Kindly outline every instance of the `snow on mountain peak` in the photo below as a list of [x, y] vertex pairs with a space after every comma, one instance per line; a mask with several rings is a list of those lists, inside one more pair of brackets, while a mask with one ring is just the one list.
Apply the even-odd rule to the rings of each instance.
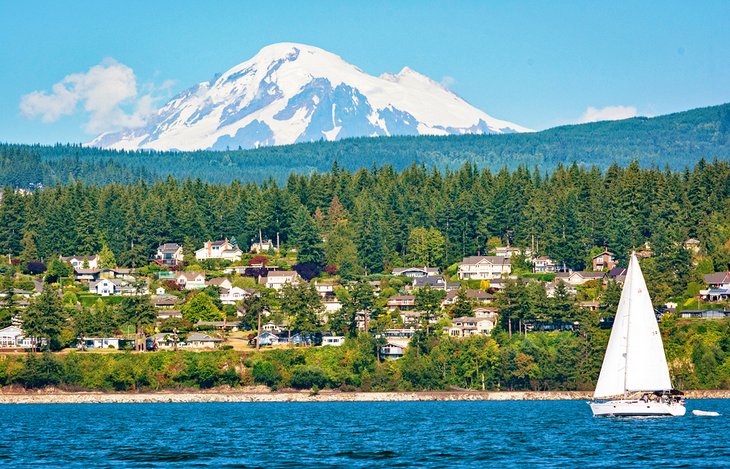
[[264, 47], [253, 57], [206, 82], [201, 83], [177, 95], [160, 109], [146, 127], [99, 135], [90, 145], [123, 149], [181, 150], [243, 148], [362, 136], [525, 132], [530, 130], [515, 124], [496, 119], [475, 108], [438, 83], [406, 66], [397, 74], [384, 74], [379, 77], [369, 75], [335, 54], [313, 46], [294, 43], [278, 43]]

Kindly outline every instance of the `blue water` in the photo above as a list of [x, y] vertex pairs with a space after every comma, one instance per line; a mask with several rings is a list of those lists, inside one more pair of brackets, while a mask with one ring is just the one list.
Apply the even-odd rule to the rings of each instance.
[[[730, 400], [692, 400], [687, 403], [688, 415], [680, 418], [626, 419], [594, 418], [584, 401], [466, 402], [302, 403], [118, 404], [50, 405], [0, 405], [0, 466], [71, 467], [336, 467], [358, 468], [384, 467], [577, 467], [730, 467]], [[722, 417], [699, 417], [691, 415], [692, 409], [719, 411]]]

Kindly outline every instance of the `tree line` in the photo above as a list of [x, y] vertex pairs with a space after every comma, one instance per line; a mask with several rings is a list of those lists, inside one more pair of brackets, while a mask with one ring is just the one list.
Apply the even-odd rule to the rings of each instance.
[[22, 193], [6, 187], [0, 203], [0, 254], [24, 264], [40, 260], [48, 264], [55, 256], [93, 254], [106, 250], [120, 266], [144, 266], [159, 245], [165, 242], [181, 243], [188, 255], [209, 239], [236, 238], [244, 249], [261, 234], [266, 238], [279, 239], [284, 249], [297, 248], [300, 263], [311, 263], [315, 273], [324, 269], [347, 278], [390, 271], [393, 266], [420, 265], [447, 267], [467, 256], [488, 253], [492, 246], [508, 244], [527, 247], [575, 270], [586, 268], [593, 248], [606, 246], [624, 261], [632, 248], [643, 246], [648, 241], [656, 257], [657, 269], [676, 279], [671, 288], [684, 288], [685, 272], [672, 270], [678, 259], [687, 264], [682, 244], [689, 237], [700, 239], [705, 270], [725, 270], [730, 262], [730, 164], [720, 161], [700, 162], [693, 168], [678, 172], [667, 169], [642, 168], [635, 162], [624, 168], [614, 165], [604, 171], [572, 165], [548, 173], [523, 167], [492, 172], [467, 164], [455, 171], [440, 171], [415, 164], [399, 173], [390, 167], [346, 171], [335, 165], [327, 174], [291, 175], [283, 186], [275, 182], [216, 184], [190, 179], [98, 185], [78, 182]]

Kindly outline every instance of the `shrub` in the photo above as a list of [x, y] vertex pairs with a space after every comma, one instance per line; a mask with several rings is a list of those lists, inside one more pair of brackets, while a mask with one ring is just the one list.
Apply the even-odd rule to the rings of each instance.
[[260, 361], [254, 364], [252, 372], [254, 381], [255, 383], [262, 384], [272, 387], [276, 386], [280, 382], [282, 378], [281, 374], [273, 363]]
[[299, 366], [293, 369], [290, 382], [292, 387], [296, 389], [303, 389], [316, 388], [320, 389], [324, 387], [329, 383], [324, 373], [320, 368], [313, 366]]

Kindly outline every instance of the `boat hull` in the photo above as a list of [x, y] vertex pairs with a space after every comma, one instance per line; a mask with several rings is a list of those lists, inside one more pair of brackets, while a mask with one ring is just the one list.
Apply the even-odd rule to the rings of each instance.
[[609, 401], [595, 401], [589, 403], [594, 416], [605, 416], [609, 417], [613, 416], [620, 417], [643, 416], [682, 416], [686, 414], [686, 409], [682, 403], [676, 402], [645, 402], [641, 400], [613, 400]]

